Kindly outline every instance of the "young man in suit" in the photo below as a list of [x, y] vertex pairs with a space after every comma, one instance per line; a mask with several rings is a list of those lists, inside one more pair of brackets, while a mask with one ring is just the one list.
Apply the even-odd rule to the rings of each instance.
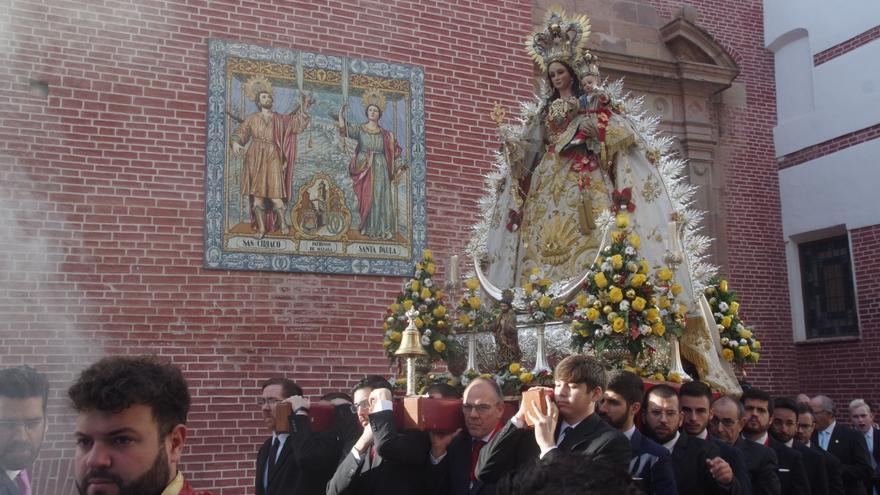
[[[554, 371], [554, 399], [546, 398], [546, 414], [538, 410], [532, 412], [523, 400], [517, 413], [492, 440], [481, 450], [476, 478], [486, 483], [493, 483], [516, 469], [531, 466], [539, 459], [548, 463], [561, 452], [575, 452], [589, 459], [606, 461], [627, 468], [631, 458], [631, 445], [624, 435], [601, 420], [595, 411], [597, 402], [601, 397], [607, 380], [604, 366], [594, 358], [582, 355], [572, 355], [562, 360]], [[530, 421], [535, 425], [532, 432], [526, 426], [527, 410]]]
[[481, 450], [501, 428], [501, 419], [504, 412], [504, 405], [502, 392], [496, 381], [483, 378], [477, 378], [470, 382], [464, 392], [462, 408], [465, 420], [465, 429], [459, 432], [431, 432], [431, 449], [430, 456], [432, 481], [429, 493], [439, 495], [491, 495], [495, 493], [495, 485], [491, 483], [484, 483], [475, 477], [476, 464]]
[[806, 405], [802, 404], [798, 404], [798, 422], [795, 438], [797, 442], [822, 456], [827, 470], [828, 486], [828, 491], [829, 495], [845, 495], [845, 490], [842, 476], [843, 474], [843, 467], [839, 460], [834, 456], [818, 447], [818, 445], [812, 443], [812, 435], [815, 429], [815, 418], [809, 404], [808, 400]]
[[744, 453], [738, 448], [710, 435], [708, 427], [712, 414], [711, 408], [712, 398], [711, 389], [705, 383], [693, 381], [683, 383], [678, 391], [682, 414], [682, 430], [689, 435], [714, 443], [719, 447], [720, 455], [730, 466], [742, 489], [742, 494], [749, 495], [753, 493], [751, 483], [750, 470], [745, 460]]
[[29, 366], [19, 366], [0, 370], [0, 470], [0, 495], [32, 495], [31, 482], [27, 469], [36, 460], [48, 426], [46, 412], [49, 386], [46, 377]]
[[779, 467], [778, 471], [783, 495], [807, 495], [811, 493], [809, 483], [801, 454], [769, 436], [769, 430], [773, 417], [773, 401], [767, 393], [759, 389], [752, 388], [744, 391], [740, 399], [744, 407], [746, 421], [743, 427], [743, 435], [746, 439], [771, 448], [775, 451], [779, 462]]
[[187, 383], [179, 368], [150, 357], [126, 357], [104, 358], [83, 371], [67, 392], [76, 414], [74, 471], [76, 486], [80, 495], [136, 494], [141, 495], [196, 495], [178, 468], [187, 435], [186, 421], [191, 402]]
[[642, 408], [645, 425], [645, 434], [671, 452], [677, 488], [680, 494], [720, 495], [725, 494], [742, 494], [742, 488], [728, 463], [720, 457], [720, 451], [717, 445], [678, 431], [683, 419], [677, 392], [669, 386], [660, 384], [653, 387], [646, 393]]
[[629, 469], [631, 475], [646, 495], [678, 495], [670, 453], [657, 443], [641, 434], [635, 426], [635, 417], [641, 409], [644, 386], [642, 379], [634, 373], [621, 370], [610, 372], [608, 383], [598, 409], [599, 415], [612, 426], [622, 432], [630, 441], [632, 452]]
[[843, 464], [843, 481], [847, 495], [868, 495], [865, 489], [865, 485], [871, 478], [873, 473], [866, 443], [863, 435], [856, 431], [836, 423], [834, 402], [828, 397], [823, 395], [817, 395], [811, 399], [810, 406], [813, 412], [817, 427], [812, 436], [812, 442], [833, 455]]
[[391, 385], [379, 376], [368, 376], [355, 387], [352, 396], [360, 429], [359, 436], [352, 437], [343, 449], [343, 456], [326, 488], [326, 495], [380, 495], [414, 493], [424, 493], [428, 477], [426, 454], [430, 449], [430, 437], [420, 432], [398, 432], [393, 419]]
[[880, 495], [880, 433], [875, 426], [874, 419], [874, 415], [869, 405], [863, 399], [854, 399], [849, 405], [850, 416], [853, 426], [864, 435], [870, 456], [871, 463], [874, 470], [872, 478], [866, 485], [866, 491], [868, 495]]
[[827, 495], [829, 491], [828, 471], [825, 459], [822, 455], [795, 440], [798, 423], [797, 405], [792, 399], [784, 398], [774, 399], [774, 411], [770, 431], [770, 435], [776, 440], [800, 453], [801, 453], [812, 495]]
[[[286, 378], [276, 377], [263, 381], [261, 395], [257, 402], [261, 407], [264, 423], [271, 434], [259, 449], [256, 462], [255, 495], [283, 495], [318, 494], [322, 493], [335, 468], [341, 453], [341, 443], [332, 432], [312, 432], [309, 414], [310, 402], [304, 398], [302, 389], [294, 382]], [[290, 403], [292, 413], [287, 418], [285, 431], [276, 431], [279, 403]]]
[[722, 396], [715, 400], [711, 406], [712, 416], [709, 427], [713, 437], [726, 444], [737, 448], [745, 455], [752, 491], [755, 495], [781, 495], [781, 484], [777, 473], [778, 461], [776, 453], [770, 448], [745, 439], [740, 435], [745, 422], [744, 409], [741, 403], [728, 396]]

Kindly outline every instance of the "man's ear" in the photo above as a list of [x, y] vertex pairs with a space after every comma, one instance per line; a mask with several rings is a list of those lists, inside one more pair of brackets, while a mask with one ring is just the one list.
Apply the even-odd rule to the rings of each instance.
[[641, 408], [641, 403], [639, 402], [635, 402], [629, 406], [630, 412], [631, 415], [635, 416], [640, 412]]
[[591, 401], [595, 403], [599, 401], [603, 396], [604, 392], [602, 388], [600, 387], [596, 387], [590, 392], [591, 394]]
[[175, 466], [180, 460], [187, 435], [187, 431], [186, 426], [182, 424], [178, 424], [172, 429], [166, 437], [166, 447], [168, 450], [168, 460]]

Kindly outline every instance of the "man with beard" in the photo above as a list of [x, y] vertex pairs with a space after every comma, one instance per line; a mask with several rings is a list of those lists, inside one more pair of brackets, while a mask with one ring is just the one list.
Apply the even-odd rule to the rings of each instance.
[[0, 495], [31, 495], [31, 482], [26, 468], [30, 466], [37, 457], [48, 426], [46, 419], [46, 412], [49, 386], [46, 377], [27, 365], [0, 370], [0, 467], [5, 474], [0, 475]]
[[635, 417], [641, 409], [644, 386], [642, 379], [634, 373], [622, 370], [612, 371], [609, 377], [608, 384], [598, 408], [599, 415], [612, 426], [622, 432], [630, 441], [632, 453], [629, 469], [631, 475], [646, 495], [676, 495], [678, 492], [676, 487], [671, 457], [668, 451], [657, 443], [641, 434], [634, 424]]
[[[310, 117], [307, 113], [311, 99], [304, 91], [299, 94], [301, 102], [290, 114], [284, 115], [272, 111], [274, 99], [271, 85], [267, 79], [257, 75], [245, 84], [245, 91], [253, 100], [259, 110], [245, 118], [230, 137], [233, 157], [244, 159], [241, 174], [240, 194], [250, 202], [252, 224], [257, 230], [257, 238], [261, 238], [268, 232], [274, 231], [280, 226], [282, 234], [289, 234], [290, 228], [284, 216], [287, 201], [291, 198], [294, 165], [296, 158], [296, 137], [309, 126]], [[267, 207], [271, 208], [267, 215]]]
[[828, 473], [825, 461], [821, 455], [795, 440], [798, 424], [797, 404], [793, 400], [786, 398], [778, 398], [773, 401], [774, 407], [773, 419], [771, 425], [770, 434], [774, 439], [795, 450], [803, 455], [803, 461], [811, 490], [813, 495], [825, 495], [829, 493]]
[[[553, 398], [546, 397], [543, 412], [534, 403], [530, 405], [522, 401], [519, 410], [504, 427], [481, 451], [477, 469], [477, 478], [485, 483], [495, 482], [515, 470], [527, 468], [539, 461], [552, 462], [555, 457], [567, 451], [576, 453], [588, 459], [610, 462], [626, 469], [631, 459], [631, 445], [624, 435], [601, 420], [595, 410], [607, 382], [606, 372], [601, 362], [591, 356], [573, 355], [563, 359], [555, 368]], [[534, 426], [534, 431], [530, 431], [526, 426], [527, 415]]]
[[719, 441], [735, 447], [745, 454], [752, 492], [757, 495], [779, 495], [781, 491], [781, 484], [777, 473], [778, 461], [775, 451], [769, 448], [744, 439], [741, 434], [744, 423], [744, 409], [741, 403], [728, 396], [721, 396], [711, 404], [711, 418], [709, 428], [713, 437]]
[[782, 488], [782, 495], [807, 495], [811, 493], [810, 487], [804, 466], [802, 454], [787, 446], [771, 437], [768, 432], [774, 413], [773, 402], [767, 393], [759, 389], [753, 388], [747, 390], [742, 394], [741, 399], [745, 413], [746, 422], [743, 428], [743, 435], [746, 439], [771, 448], [775, 451], [779, 462], [778, 473]]
[[178, 467], [187, 435], [186, 422], [191, 401], [187, 384], [178, 368], [147, 357], [110, 357], [102, 359], [82, 372], [67, 393], [77, 414], [75, 436], [76, 441], [75, 462], [76, 485], [80, 495], [195, 495]]
[[712, 396], [711, 389], [705, 383], [693, 381], [682, 384], [679, 390], [679, 396], [682, 414], [682, 430], [689, 435], [705, 440], [718, 446], [721, 458], [729, 464], [741, 486], [743, 495], [749, 495], [753, 493], [751, 482], [750, 470], [746, 463], [745, 452], [736, 447], [710, 435], [707, 428], [712, 416], [711, 408]]
[[836, 457], [841, 463], [843, 467], [843, 479], [847, 495], [866, 495], [865, 484], [871, 479], [873, 472], [867, 447], [864, 437], [858, 432], [845, 426], [837, 424], [835, 418], [835, 407], [833, 402], [828, 396], [818, 395], [812, 398], [810, 403], [816, 422], [817, 430], [813, 433], [812, 442]]
[[430, 493], [438, 495], [490, 495], [495, 493], [495, 484], [485, 483], [475, 478], [475, 469], [479, 454], [482, 449], [500, 429], [504, 406], [502, 391], [495, 381], [483, 378], [477, 378], [470, 382], [464, 392], [462, 408], [465, 420], [465, 430], [451, 433], [431, 432], [430, 436], [432, 446], [430, 455], [432, 479]]
[[823, 450], [811, 442], [812, 435], [815, 430], [815, 418], [809, 405], [798, 404], [797, 429], [795, 439], [800, 443], [823, 457], [827, 470], [829, 495], [845, 495], [845, 490], [842, 477], [843, 467], [839, 460], [831, 454]]
[[679, 493], [684, 494], [718, 495], [723, 494], [742, 494], [742, 488], [728, 463], [721, 458], [718, 446], [714, 444], [678, 431], [682, 421], [682, 415], [678, 396], [675, 390], [668, 386], [660, 384], [653, 387], [646, 393], [642, 409], [644, 413], [645, 427], [645, 434], [671, 452], [676, 483]]

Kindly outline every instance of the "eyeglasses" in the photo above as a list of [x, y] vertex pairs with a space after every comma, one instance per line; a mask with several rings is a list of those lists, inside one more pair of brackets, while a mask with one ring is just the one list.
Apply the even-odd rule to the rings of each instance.
[[710, 418], [710, 423], [714, 426], [722, 425], [723, 426], [729, 428], [733, 427], [738, 421], [734, 419], [728, 418], [721, 419], [716, 417]]
[[272, 398], [267, 399], [261, 397], [257, 399], [257, 404], [261, 407], [262, 407], [268, 404], [271, 408], [273, 408], [277, 406], [283, 400]]
[[352, 413], [356, 414], [361, 410], [368, 410], [370, 405], [368, 400], [364, 400], [356, 404], [353, 404], [349, 406]]
[[472, 404], [462, 404], [462, 410], [464, 414], [469, 414], [474, 411], [481, 415], [488, 413], [494, 406], [489, 404], [480, 404], [476, 405]]
[[9, 434], [16, 431], [20, 428], [24, 428], [28, 432], [36, 431], [44, 424], [44, 417], [32, 418], [21, 420], [0, 420], [0, 433]]

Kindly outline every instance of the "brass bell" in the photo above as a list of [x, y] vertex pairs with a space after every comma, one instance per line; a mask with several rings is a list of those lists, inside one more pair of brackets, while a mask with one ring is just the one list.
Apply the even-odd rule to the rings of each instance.
[[405, 313], [409, 320], [409, 324], [402, 334], [401, 343], [394, 355], [398, 357], [424, 357], [428, 355], [420, 343], [421, 336], [413, 320], [419, 313], [412, 308]]

